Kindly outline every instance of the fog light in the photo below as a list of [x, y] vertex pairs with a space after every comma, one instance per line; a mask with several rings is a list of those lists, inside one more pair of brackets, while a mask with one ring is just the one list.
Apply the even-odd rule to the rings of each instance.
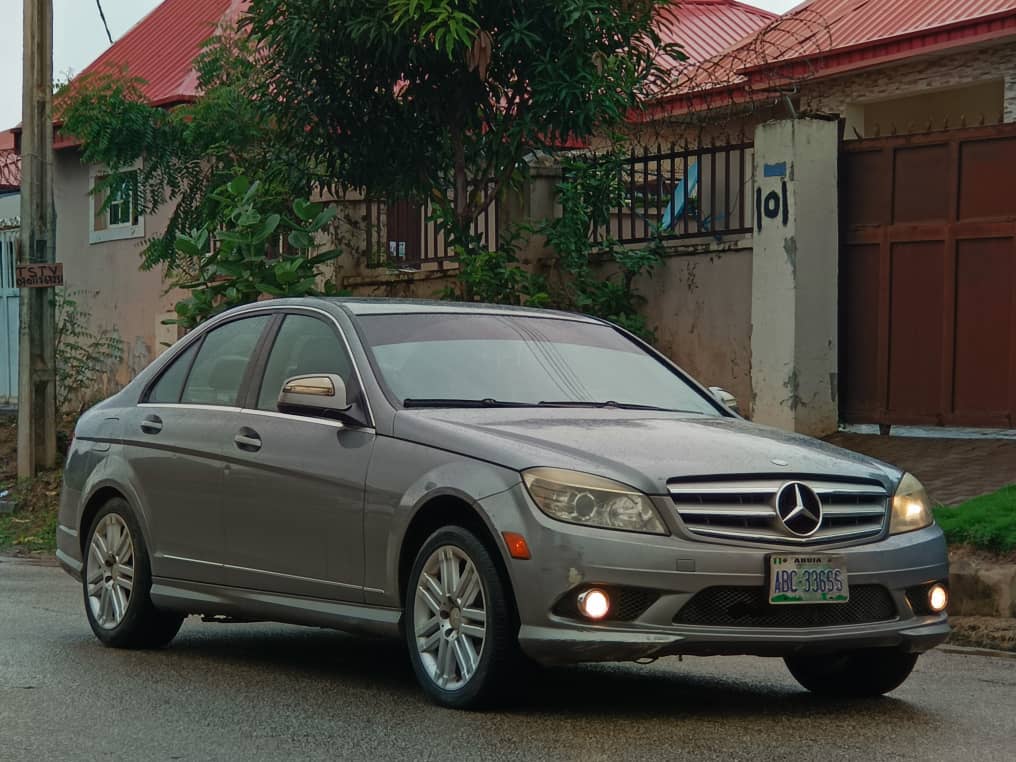
[[928, 596], [929, 606], [932, 611], [936, 613], [940, 613], [946, 609], [948, 604], [948, 593], [946, 588], [940, 584], [935, 584], [929, 589]]
[[597, 589], [591, 589], [581, 593], [578, 597], [577, 602], [579, 610], [583, 615], [590, 619], [597, 620], [603, 619], [610, 610], [610, 601], [608, 595], [603, 590]]

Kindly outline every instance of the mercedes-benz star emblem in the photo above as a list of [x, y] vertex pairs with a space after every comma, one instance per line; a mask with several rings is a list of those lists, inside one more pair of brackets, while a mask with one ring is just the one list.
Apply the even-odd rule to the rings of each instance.
[[797, 482], [791, 482], [782, 486], [776, 496], [776, 510], [782, 524], [791, 534], [802, 537], [812, 536], [819, 528], [822, 522], [822, 504], [817, 494], [807, 485]]

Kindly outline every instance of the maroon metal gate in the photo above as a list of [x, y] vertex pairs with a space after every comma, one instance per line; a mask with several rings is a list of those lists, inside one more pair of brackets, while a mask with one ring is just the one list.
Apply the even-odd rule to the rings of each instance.
[[841, 151], [840, 360], [841, 411], [845, 421], [859, 423], [1016, 427], [1016, 124], [993, 127], [844, 142]]

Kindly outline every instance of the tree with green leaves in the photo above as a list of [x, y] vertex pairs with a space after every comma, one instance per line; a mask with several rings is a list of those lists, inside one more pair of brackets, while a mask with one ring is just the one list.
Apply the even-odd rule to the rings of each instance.
[[318, 235], [335, 215], [335, 209], [309, 203], [316, 184], [302, 157], [290, 154], [283, 139], [264, 119], [253, 96], [261, 90], [256, 84], [260, 75], [255, 48], [247, 35], [223, 28], [207, 42], [194, 64], [202, 94], [194, 103], [166, 109], [148, 105], [139, 82], [126, 71], [97, 75], [65, 86], [59, 96], [64, 132], [81, 140], [84, 162], [104, 164], [111, 172], [93, 191], [111, 198], [110, 188], [130, 181], [143, 213], [152, 213], [168, 203], [173, 209], [167, 228], [145, 241], [142, 268], [164, 268], [168, 286], [182, 288], [190, 293], [176, 305], [178, 323], [188, 328], [219, 311], [267, 296], [299, 296], [334, 291], [332, 284], [323, 281], [321, 265], [341, 255], [336, 249], [317, 254]]
[[[148, 105], [128, 71], [75, 84], [62, 96], [63, 131], [82, 140], [84, 161], [107, 164], [113, 172], [107, 182], [119, 182], [118, 172], [144, 157], [137, 179], [144, 212], [174, 204], [168, 229], [148, 241], [144, 267], [164, 266], [172, 286], [208, 283], [207, 245], [221, 216], [221, 190], [240, 175], [258, 180], [258, 214], [286, 218], [296, 201], [324, 191], [338, 195], [352, 188], [379, 199], [427, 200], [459, 256], [464, 276], [460, 297], [497, 296], [502, 276], [515, 282], [505, 299], [542, 299], [539, 287], [523, 279], [511, 261], [510, 242], [492, 258], [470, 230], [473, 221], [524, 177], [527, 156], [612, 131], [655, 90], [663, 73], [661, 53], [680, 58], [680, 52], [662, 43], [653, 25], [655, 10], [670, 0], [252, 0], [236, 31], [219, 30], [195, 62], [202, 96], [194, 103], [168, 111]], [[213, 286], [199, 286], [180, 316], [187, 323], [234, 299], [252, 297], [248, 288], [222, 286], [237, 276], [217, 265]]]
[[[239, 175], [254, 177], [278, 200], [280, 213], [288, 209], [293, 199], [310, 197], [313, 188], [305, 167], [289, 156], [280, 135], [275, 134], [252, 99], [260, 69], [249, 37], [222, 28], [206, 44], [194, 63], [202, 96], [194, 102], [169, 109], [149, 105], [142, 91], [143, 82], [131, 76], [130, 70], [105, 72], [74, 80], [60, 91], [56, 104], [63, 122], [61, 131], [80, 140], [83, 162], [105, 165], [111, 172], [95, 191], [102, 194], [124, 178], [123, 171], [131, 170], [142, 212], [153, 213], [168, 203], [173, 209], [167, 228], [146, 241], [143, 268], [165, 266], [171, 283], [190, 281], [196, 274], [196, 264], [175, 247], [176, 236], [199, 228], [215, 215], [218, 204], [212, 193]], [[143, 159], [139, 169], [134, 170], [135, 163]]]
[[468, 236], [469, 225], [514, 181], [528, 153], [610, 131], [643, 102], [663, 76], [661, 51], [680, 58], [680, 52], [662, 43], [653, 24], [655, 10], [670, 0], [295, 0], [252, 0], [242, 25], [259, 44], [262, 94], [256, 99], [264, 115], [303, 160], [342, 187], [365, 188], [372, 196], [431, 199], [438, 219], [465, 254], [474, 249]]

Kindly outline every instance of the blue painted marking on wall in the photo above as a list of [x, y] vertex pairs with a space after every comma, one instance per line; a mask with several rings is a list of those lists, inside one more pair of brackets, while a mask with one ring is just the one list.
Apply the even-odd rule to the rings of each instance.
[[764, 164], [764, 177], [786, 177], [787, 173], [787, 162], [779, 162], [781, 163], [769, 164]]

